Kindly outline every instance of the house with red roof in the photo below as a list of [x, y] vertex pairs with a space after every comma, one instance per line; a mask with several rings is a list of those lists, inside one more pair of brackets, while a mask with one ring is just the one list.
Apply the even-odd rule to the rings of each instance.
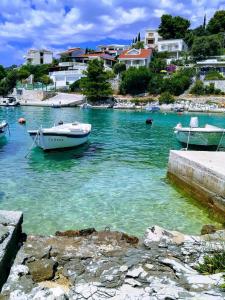
[[133, 49], [123, 51], [119, 56], [118, 58], [119, 62], [124, 63], [125, 63], [127, 68], [132, 67], [148, 66], [151, 60], [153, 52], [152, 49], [139, 49], [131, 48]]

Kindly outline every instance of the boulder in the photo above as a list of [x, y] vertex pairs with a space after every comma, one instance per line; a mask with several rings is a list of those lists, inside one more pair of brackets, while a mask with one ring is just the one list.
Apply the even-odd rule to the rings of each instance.
[[34, 282], [39, 282], [47, 280], [51, 280], [54, 276], [57, 263], [51, 259], [41, 259], [43, 260], [38, 260], [31, 262], [28, 263], [29, 271], [33, 278]]
[[203, 225], [202, 229], [201, 230], [201, 235], [210, 234], [215, 233], [216, 231], [216, 227], [214, 225], [208, 224], [210, 225]]
[[56, 231], [55, 235], [58, 236], [75, 237], [86, 236], [90, 235], [95, 232], [96, 232], [95, 228], [86, 228], [88, 229], [78, 230], [68, 230], [63, 232], [57, 231]]

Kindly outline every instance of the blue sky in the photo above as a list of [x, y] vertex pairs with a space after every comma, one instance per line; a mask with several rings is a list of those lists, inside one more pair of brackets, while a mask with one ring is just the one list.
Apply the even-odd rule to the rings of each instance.
[[124, 43], [129, 43], [139, 31], [143, 34], [145, 28], [157, 28], [160, 22], [160, 18], [162, 14], [167, 13], [174, 15], [180, 15], [190, 19], [193, 27], [202, 23], [205, 12], [209, 19], [217, 9], [225, 9], [225, 0], [129, 0], [125, 1], [117, 0], [10, 0], [0, 0], [0, 64], [7, 66], [13, 64], [21, 64], [23, 61], [23, 56], [29, 48], [47, 48], [53, 50], [55, 53], [69, 47], [82, 46], [94, 47], [99, 44], [111, 42]]

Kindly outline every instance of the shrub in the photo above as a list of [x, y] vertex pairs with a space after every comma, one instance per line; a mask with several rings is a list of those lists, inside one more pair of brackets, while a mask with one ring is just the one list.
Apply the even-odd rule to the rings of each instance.
[[215, 70], [212, 70], [208, 72], [205, 77], [205, 80], [225, 80], [224, 76], [222, 76], [219, 72]]
[[159, 104], [169, 104], [174, 103], [175, 99], [174, 98], [169, 92], [164, 92], [164, 94], [163, 92], [159, 98]]
[[130, 94], [135, 95], [140, 94], [146, 92], [148, 85], [150, 77], [150, 73], [148, 68], [144, 67], [134, 68], [136, 67], [130, 67], [128, 70], [122, 73], [122, 80], [120, 86], [120, 92], [123, 94]]
[[117, 62], [113, 67], [113, 70], [115, 74], [119, 74], [124, 71], [126, 71], [126, 64], [125, 63], [121, 63]]
[[198, 265], [197, 269], [200, 273], [209, 274], [213, 274], [221, 272], [225, 272], [225, 251], [221, 252], [223, 253], [216, 253], [211, 256], [206, 256], [204, 257], [204, 261], [203, 263]]
[[204, 95], [205, 91], [203, 82], [201, 80], [197, 80], [191, 90], [190, 93], [196, 95]]

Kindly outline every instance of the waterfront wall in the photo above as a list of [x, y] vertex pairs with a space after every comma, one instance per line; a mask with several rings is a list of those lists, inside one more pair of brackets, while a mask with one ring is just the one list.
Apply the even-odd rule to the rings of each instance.
[[172, 150], [170, 152], [168, 168], [168, 178], [180, 187], [191, 196], [196, 199], [197, 199], [206, 205], [215, 212], [216, 212], [223, 223], [225, 220], [225, 167], [224, 163], [225, 159], [225, 153], [223, 152], [179, 151]]

